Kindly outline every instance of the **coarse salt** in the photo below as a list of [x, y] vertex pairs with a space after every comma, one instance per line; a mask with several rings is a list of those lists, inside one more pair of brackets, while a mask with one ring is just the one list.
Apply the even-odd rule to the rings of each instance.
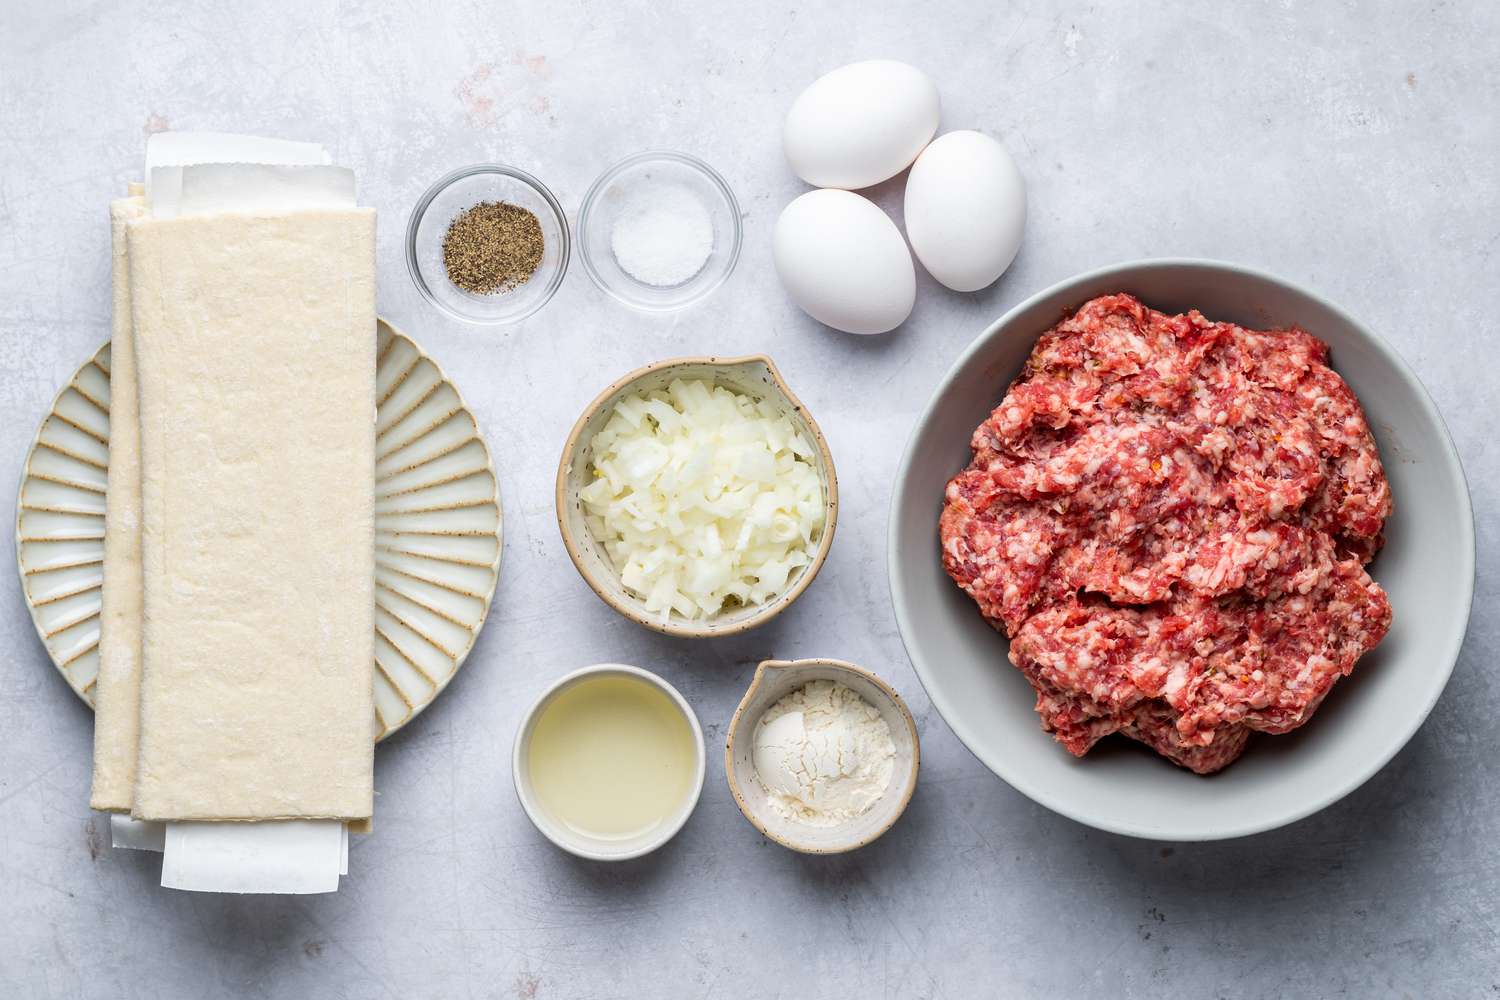
[[677, 183], [650, 187], [635, 193], [621, 210], [611, 230], [611, 249], [616, 261], [623, 270], [638, 281], [655, 287], [671, 287], [683, 284], [701, 272], [714, 250], [714, 230], [709, 211], [691, 190]]

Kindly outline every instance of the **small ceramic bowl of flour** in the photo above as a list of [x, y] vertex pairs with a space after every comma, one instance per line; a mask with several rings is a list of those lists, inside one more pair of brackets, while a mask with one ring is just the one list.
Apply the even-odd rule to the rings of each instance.
[[913, 796], [921, 752], [913, 718], [899, 695], [879, 677], [850, 663], [829, 659], [761, 662], [729, 726], [725, 762], [726, 775], [732, 795], [745, 817], [766, 837], [798, 852], [817, 854], [841, 853], [870, 844], [894, 824]]
[[723, 177], [705, 162], [687, 154], [665, 151], [636, 153], [604, 172], [585, 194], [578, 218], [578, 241], [585, 270], [600, 288], [629, 306], [648, 311], [675, 311], [699, 300], [718, 288], [734, 269], [740, 252], [742, 228], [738, 203]]

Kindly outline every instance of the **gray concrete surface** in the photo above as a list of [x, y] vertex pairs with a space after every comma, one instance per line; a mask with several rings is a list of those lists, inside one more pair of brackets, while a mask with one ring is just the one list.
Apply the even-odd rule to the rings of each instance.
[[[156, 857], [108, 850], [105, 826], [86, 809], [91, 717], [47, 663], [11, 573], [0, 573], [0, 989], [5, 997], [604, 997], [1345, 996], [1476, 997], [1500, 994], [1497, 537], [1495, 298], [1500, 289], [1500, 100], [1494, 70], [1500, 11], [1493, 3], [958, 3], [941, 0], [793, 5], [574, 2], [192, 4], [10, 0], [0, 10], [0, 475], [12, 479], [55, 390], [108, 334], [106, 202], [138, 173], [146, 134], [163, 128], [233, 130], [323, 141], [359, 173], [362, 200], [381, 210], [379, 309], [438, 357], [478, 411], [502, 474], [508, 540], [497, 604], [473, 657], [441, 701], [377, 754], [378, 834], [356, 842], [344, 890], [319, 898], [221, 898], [160, 890]], [[1480, 562], [1473, 626], [1452, 683], [1427, 725], [1387, 769], [1342, 803], [1290, 828], [1242, 841], [1202, 845], [1151, 844], [1098, 833], [1043, 811], [982, 769], [932, 710], [905, 657], [890, 612], [883, 553], [890, 483], [913, 416], [953, 357], [989, 321], [1030, 292], [1088, 267], [1145, 255], [1207, 255], [1259, 265], [1311, 285], [1371, 323], [1415, 366], [1447, 416], [1466, 464], [1478, 515]], [[771, 626], [741, 638], [698, 644], [661, 639], [617, 618], [588, 592], [567, 561], [552, 519], [553, 464], [572, 420], [596, 390], [633, 366], [673, 354], [768, 350], [824, 425], [839, 463], [846, 507], [830, 563], [803, 601]], [[702, 804], [679, 839], [652, 858], [614, 867], [577, 862], [545, 844], [515, 804], [507, 758], [518, 711], [548, 680], [578, 665], [614, 658], [659, 670], [685, 691], [715, 742], [760, 657], [845, 656], [889, 676], [917, 710], [926, 758], [912, 809], [884, 841], [849, 858], [798, 858], [760, 839], [733, 807], [713, 756]], [[1031, 215], [1020, 259], [994, 288], [959, 296], [922, 279], [912, 320], [888, 337], [853, 339], [816, 326], [783, 298], [769, 262], [774, 216], [802, 188], [781, 159], [779, 125], [792, 96], [823, 69], [878, 54], [926, 67], [942, 89], [944, 128], [977, 127], [1002, 137], [1028, 177]], [[591, 179], [614, 160], [647, 146], [691, 150], [721, 168], [743, 201], [747, 240], [738, 273], [708, 303], [671, 319], [629, 313], [596, 289], [576, 264], [552, 305], [521, 327], [485, 331], [442, 319], [411, 288], [400, 252], [408, 209], [428, 183], [457, 164], [500, 159], [538, 173], [574, 211]], [[879, 200], [899, 209], [899, 186], [886, 185]]]

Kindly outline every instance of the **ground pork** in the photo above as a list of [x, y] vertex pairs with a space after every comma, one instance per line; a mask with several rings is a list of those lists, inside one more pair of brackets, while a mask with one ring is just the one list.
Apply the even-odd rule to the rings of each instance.
[[1220, 770], [1242, 753], [1250, 732], [1285, 733], [1305, 723], [1338, 679], [1383, 638], [1392, 618], [1387, 596], [1364, 570], [1381, 545], [1392, 496], [1359, 400], [1328, 364], [1327, 345], [1297, 328], [1259, 331], [1207, 319], [1195, 311], [1171, 316], [1149, 308], [1128, 294], [1094, 298], [1041, 336], [1021, 375], [972, 438], [973, 461], [947, 485], [940, 527], [944, 567], [990, 622], [1010, 638], [1010, 659], [1034, 687], [1043, 727], [1080, 757], [1105, 735], [1121, 732], [1199, 774]]

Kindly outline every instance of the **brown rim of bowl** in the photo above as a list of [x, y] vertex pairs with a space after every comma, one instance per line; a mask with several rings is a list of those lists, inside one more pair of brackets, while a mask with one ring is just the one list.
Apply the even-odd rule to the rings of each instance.
[[[724, 759], [726, 778], [732, 796], [741, 813], [759, 833], [784, 847], [803, 854], [828, 855], [844, 853], [865, 847], [885, 834], [905, 812], [914, 794], [921, 763], [920, 741], [912, 714], [899, 694], [890, 684], [869, 670], [844, 660], [829, 658], [809, 658], [796, 660], [766, 660], [759, 664], [727, 727]], [[912, 761], [909, 775], [896, 808], [886, 822], [866, 836], [845, 846], [829, 848], [808, 846], [791, 842], [768, 829], [747, 806], [735, 775], [734, 749], [741, 720], [749, 704], [761, 686], [768, 671], [814, 667], [826, 664], [864, 677], [891, 699], [906, 727], [912, 745]]]
[[[564, 545], [576, 570], [597, 596], [621, 615], [657, 633], [686, 638], [696, 638], [737, 635], [763, 624], [778, 615], [807, 589], [827, 559], [836, 529], [838, 506], [837, 476], [832, 456], [820, 426], [788, 385], [771, 358], [763, 353], [733, 357], [693, 356], [665, 359], [633, 370], [605, 387], [585, 408], [569, 433], [559, 462], [555, 490], [555, 514]], [[691, 622], [669, 619], [666, 624], [611, 596], [594, 579], [580, 554], [580, 542], [570, 528], [565, 512], [570, 501], [567, 486], [568, 473], [585, 425], [612, 397], [631, 384], [661, 369], [688, 365], [732, 367], [764, 363], [774, 386], [809, 426], [827, 472], [824, 480], [826, 513], [823, 534], [813, 558], [793, 586], [743, 620], [730, 626], [714, 627], [714, 618]]]

